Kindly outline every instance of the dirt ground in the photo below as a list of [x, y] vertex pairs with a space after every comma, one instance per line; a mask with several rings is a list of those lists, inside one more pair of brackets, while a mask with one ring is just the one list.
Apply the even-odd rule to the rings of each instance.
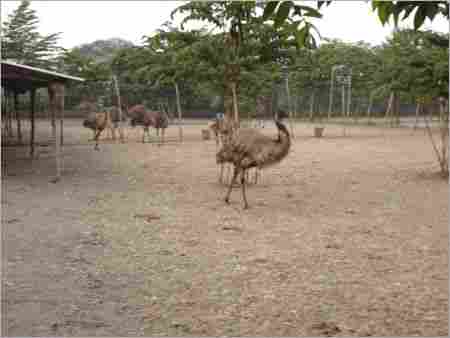
[[[447, 336], [448, 322], [448, 183], [436, 174], [438, 170], [429, 140], [423, 130], [364, 127], [348, 127], [344, 138], [341, 126], [327, 126], [323, 139], [313, 138], [312, 125], [297, 124], [291, 152], [282, 163], [263, 172], [262, 181], [248, 188], [249, 210], [243, 210], [240, 189], [233, 190], [230, 206], [224, 203], [225, 187], [218, 183], [214, 141], [203, 141], [200, 137], [203, 126], [192, 124], [184, 128], [185, 141], [181, 144], [175, 142], [178, 132], [176, 125], [168, 130], [169, 142], [161, 147], [137, 142], [137, 135], [132, 134], [126, 144], [101, 143], [99, 152], [87, 140], [91, 135], [78, 120], [68, 120], [66, 126], [63, 181], [50, 183], [54, 169], [54, 160], [46, 147], [40, 147], [39, 159], [29, 160], [26, 147], [3, 147], [2, 152], [2, 252], [3, 272], [2, 323], [4, 336], [331, 336]], [[48, 139], [49, 121], [39, 121], [39, 141]], [[269, 126], [264, 132], [275, 135], [275, 127]]]

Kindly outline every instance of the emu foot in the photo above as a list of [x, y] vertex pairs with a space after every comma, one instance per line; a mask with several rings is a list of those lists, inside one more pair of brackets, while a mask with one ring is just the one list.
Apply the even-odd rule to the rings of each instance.
[[224, 201], [225, 201], [225, 203], [229, 204], [230, 202], [228, 197], [226, 197]]
[[99, 151], [99, 147], [97, 146], [95, 146], [94, 149], [95, 150]]
[[245, 202], [243, 209], [245, 210], [249, 209], [249, 205], [246, 203]]

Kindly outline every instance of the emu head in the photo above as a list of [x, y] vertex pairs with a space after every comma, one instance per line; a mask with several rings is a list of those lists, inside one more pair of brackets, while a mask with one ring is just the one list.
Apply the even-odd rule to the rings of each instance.
[[83, 122], [83, 126], [90, 129], [96, 129], [96, 114], [94, 113], [92, 113], [87, 116], [87, 117]]

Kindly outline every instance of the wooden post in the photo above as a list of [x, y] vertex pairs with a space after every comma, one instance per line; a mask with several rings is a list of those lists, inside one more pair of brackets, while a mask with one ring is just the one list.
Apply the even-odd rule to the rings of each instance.
[[176, 98], [177, 108], [178, 118], [179, 136], [179, 141], [182, 142], [183, 140], [182, 121], [182, 113], [181, 106], [179, 89], [178, 84], [176, 81], [175, 83]]
[[22, 140], [21, 123], [19, 110], [18, 93], [16, 92], [14, 92], [14, 110], [16, 115], [17, 123], [17, 127], [18, 143], [21, 144], [22, 144]]
[[33, 159], [35, 151], [34, 145], [35, 135], [35, 104], [36, 90], [34, 87], [30, 92], [30, 121], [31, 125], [30, 138], [30, 155]]
[[5, 120], [3, 132], [5, 132], [6, 136], [9, 136], [8, 113], [7, 94], [7, 92], [5, 88], [3, 91], [2, 89], [2, 96], [3, 94], [1, 105], [2, 103], [2, 122], [3, 124], [3, 119]]
[[7, 105], [8, 121], [7, 119], [8, 127], [8, 136], [9, 138], [13, 138], [14, 137], [12, 120], [13, 120], [13, 103], [11, 97], [11, 92], [8, 91], [7, 94]]
[[124, 134], [122, 126], [122, 110], [120, 94], [118, 82], [117, 77], [115, 74], [113, 77], [114, 87], [115, 85], [115, 90], [119, 112], [119, 132], [122, 144], [123, 142], [124, 144]]
[[52, 120], [52, 138], [54, 143], [54, 147], [56, 164], [56, 176], [52, 181], [57, 182], [61, 179], [62, 162], [61, 157], [60, 142], [58, 142], [57, 131], [56, 116], [58, 112], [61, 120], [63, 116], [64, 104], [64, 85], [59, 82], [54, 81], [49, 83], [48, 87], [49, 99], [49, 108]]
[[65, 109], [62, 109], [60, 112], [60, 146], [63, 146], [64, 142], [64, 132], [63, 134], [64, 127]]

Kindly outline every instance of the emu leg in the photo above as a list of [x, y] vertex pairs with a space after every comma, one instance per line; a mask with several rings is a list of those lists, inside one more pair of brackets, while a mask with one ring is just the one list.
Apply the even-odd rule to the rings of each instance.
[[117, 128], [113, 127], [111, 129], [112, 136], [112, 140], [115, 141], [116, 139], [116, 129]]
[[159, 143], [158, 146], [159, 146], [163, 145], [161, 144], [164, 143], [164, 134], [165, 130], [163, 127], [161, 130], [161, 134], [159, 138], [157, 139], [159, 139]]
[[144, 127], [142, 139], [142, 143], [145, 143], [145, 135], [148, 130], [148, 127]]
[[94, 148], [95, 150], [99, 150], [98, 144], [98, 140], [100, 136], [101, 132], [102, 134], [103, 129], [98, 129], [94, 138], [96, 143]]
[[230, 183], [227, 194], [225, 198], [225, 202], [228, 203], [229, 203], [229, 199], [231, 192], [233, 186], [239, 173], [239, 171], [235, 166], [233, 177]]
[[249, 207], [246, 196], [245, 184], [246, 178], [248, 171], [249, 170], [243, 170], [241, 176], [241, 184], [243, 197], [244, 203], [244, 209], [248, 209]]
[[223, 183], [223, 173], [224, 165], [223, 162], [220, 166], [219, 179], [219, 183]]

